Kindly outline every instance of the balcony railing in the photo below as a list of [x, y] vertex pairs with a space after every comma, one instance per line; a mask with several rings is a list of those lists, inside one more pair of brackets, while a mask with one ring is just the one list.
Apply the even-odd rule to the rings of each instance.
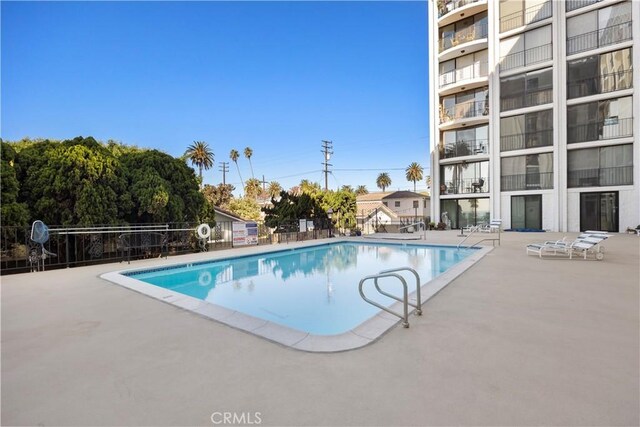
[[454, 120], [466, 118], [471, 118], [481, 116], [485, 116], [489, 114], [489, 103], [486, 101], [470, 101], [454, 105], [453, 107], [445, 108], [441, 105], [440, 108], [440, 123], [445, 123]]
[[461, 44], [484, 38], [486, 38], [488, 34], [488, 24], [485, 22], [478, 22], [444, 37], [443, 36], [439, 42], [439, 52], [443, 51]]
[[633, 87], [633, 70], [629, 69], [582, 79], [576, 80], [568, 83], [568, 97], [569, 99], [605, 93], [621, 90], [629, 89]]
[[610, 26], [602, 29], [578, 35], [567, 39], [567, 55], [573, 54], [621, 42], [632, 38], [632, 27], [631, 16], [628, 21], [615, 25]]
[[542, 172], [540, 173], [517, 174], [513, 175], [505, 175], [501, 177], [501, 191], [513, 191], [528, 190], [549, 189], [553, 189], [553, 172]]
[[633, 118], [623, 118], [611, 117], [602, 122], [597, 122], [573, 125], [568, 124], [567, 129], [567, 143], [573, 143], [613, 139], [633, 136]]
[[507, 111], [515, 109], [540, 105], [550, 103], [553, 101], [553, 92], [551, 88], [543, 88], [541, 89], [533, 90], [512, 94], [506, 94], [501, 97], [501, 111]]
[[504, 32], [524, 25], [542, 20], [552, 16], [552, 1], [548, 1], [540, 5], [535, 5], [523, 10], [512, 13], [501, 18], [500, 23], [500, 32]]
[[633, 166], [620, 166], [617, 167], [571, 170], [568, 171], [568, 188], [583, 187], [593, 187], [619, 185], [633, 185]]
[[438, 0], [437, 4], [438, 8], [438, 18], [443, 16], [450, 12], [455, 10], [468, 4], [474, 3], [480, 0]]
[[481, 62], [479, 63], [475, 63], [465, 67], [447, 72], [440, 75], [440, 89], [456, 83], [460, 83], [465, 81], [488, 76], [488, 62]]
[[446, 181], [441, 185], [440, 192], [441, 195], [446, 194], [462, 194], [485, 193], [489, 192], [489, 181], [487, 177], [480, 177], [478, 178], [465, 178], [454, 180]]
[[567, 12], [593, 4], [594, 4], [603, 0], [567, 0], [566, 3], [566, 10]]
[[500, 71], [504, 71], [518, 67], [522, 67], [550, 60], [552, 59], [553, 55], [552, 43], [544, 45], [509, 54], [501, 58], [500, 65]]
[[488, 140], [482, 139], [483, 140], [463, 141], [459, 141], [454, 144], [447, 144], [441, 147], [441, 158], [450, 158], [474, 155], [483, 154], [488, 154]]
[[528, 148], [544, 147], [553, 145], [553, 129], [546, 129], [534, 132], [528, 132], [525, 134], [501, 135], [500, 139], [501, 151], [510, 151]]

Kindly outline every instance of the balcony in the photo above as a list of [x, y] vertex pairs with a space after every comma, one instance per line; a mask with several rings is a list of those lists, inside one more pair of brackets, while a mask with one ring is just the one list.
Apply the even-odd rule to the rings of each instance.
[[487, 38], [488, 34], [488, 24], [485, 22], [479, 22], [474, 24], [448, 35], [442, 37], [439, 41], [439, 54], [446, 50], [457, 46], [477, 40]]
[[539, 46], [521, 51], [512, 53], [501, 58], [500, 63], [500, 71], [503, 72], [514, 68], [523, 67], [550, 60], [553, 58], [552, 42], [541, 46]]
[[540, 5], [536, 5], [520, 11], [505, 16], [500, 19], [500, 33], [504, 32], [532, 23], [546, 19], [552, 16], [552, 1], [548, 1]]
[[501, 135], [500, 142], [501, 151], [510, 151], [531, 148], [535, 148], [553, 145], [553, 129], [545, 129], [540, 131], [508, 135]]
[[486, 79], [488, 75], [488, 62], [482, 62], [480, 63], [475, 63], [460, 69], [451, 70], [440, 75], [439, 81], [440, 95], [445, 95], [456, 90], [461, 85], [466, 85], [477, 81], [477, 85], [465, 86], [466, 90], [486, 85]]
[[482, 140], [458, 141], [454, 144], [447, 144], [440, 147], [440, 153], [441, 159], [477, 155], [488, 154], [488, 146], [489, 148], [488, 140], [484, 139]]
[[480, 118], [489, 115], [489, 106], [488, 99], [484, 101], [470, 101], [454, 105], [453, 107], [445, 108], [441, 105], [440, 108], [440, 121], [441, 125], [458, 121], [458, 120]]
[[483, 193], [488, 193], [489, 189], [489, 182], [488, 177], [480, 177], [478, 178], [467, 178], [448, 181], [444, 181], [440, 188], [440, 195], [464, 194]]
[[510, 96], [506, 95], [503, 98], [501, 95], [501, 111], [507, 111], [522, 108], [546, 104], [553, 102], [553, 92], [551, 88], [543, 88], [541, 89], [533, 90], [512, 94]]
[[442, 27], [443, 26], [448, 25], [459, 20], [465, 16], [471, 16], [486, 10], [487, 9], [488, 0], [437, 0], [438, 12], [438, 26]]
[[628, 89], [633, 88], [633, 70], [629, 69], [582, 79], [576, 80], [567, 84], [568, 92], [568, 99], [570, 99]]
[[568, 170], [568, 182], [567, 184], [569, 188], [586, 187], [595, 187], [619, 185], [633, 185], [633, 166], [622, 166], [616, 167], [574, 170]]
[[566, 3], [566, 11], [568, 12], [597, 3], [603, 0], [567, 0]]
[[628, 137], [633, 136], [633, 117], [625, 118], [611, 117], [602, 122], [597, 122], [567, 126], [567, 143], [574, 143], [604, 140]]
[[567, 39], [567, 55], [570, 55], [622, 42], [622, 41], [631, 40], [632, 36], [632, 23], [629, 16], [629, 21], [601, 29], [571, 37]]
[[506, 175], [501, 177], [501, 191], [515, 191], [528, 190], [553, 189], [553, 172], [544, 172], [542, 173], [532, 173], [526, 174]]

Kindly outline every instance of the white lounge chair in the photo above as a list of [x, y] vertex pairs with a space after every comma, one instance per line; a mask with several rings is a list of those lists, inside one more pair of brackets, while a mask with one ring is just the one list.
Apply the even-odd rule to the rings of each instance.
[[610, 236], [602, 232], [587, 232], [582, 234], [572, 242], [568, 242], [564, 239], [559, 241], [548, 241], [542, 244], [531, 244], [526, 246], [526, 254], [535, 253], [541, 258], [545, 255], [566, 255], [571, 259], [576, 255], [581, 255], [586, 260], [589, 254], [593, 254], [596, 260], [602, 260], [604, 257], [604, 247], [600, 244]]

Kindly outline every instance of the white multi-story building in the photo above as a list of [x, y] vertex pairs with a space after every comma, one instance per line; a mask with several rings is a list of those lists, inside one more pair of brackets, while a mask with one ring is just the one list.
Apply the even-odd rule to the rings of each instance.
[[640, 134], [640, 72], [633, 73], [633, 64], [640, 65], [640, 2], [604, 0], [509, 0], [505, 1], [431, 0], [429, 4], [431, 128], [432, 219], [447, 217], [452, 229], [500, 218], [505, 228], [525, 228], [575, 232], [590, 229], [620, 231], [640, 224]]

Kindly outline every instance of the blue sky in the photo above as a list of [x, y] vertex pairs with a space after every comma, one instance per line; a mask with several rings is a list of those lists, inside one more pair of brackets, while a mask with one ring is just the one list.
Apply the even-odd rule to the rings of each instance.
[[[330, 187], [365, 184], [370, 191], [375, 190], [375, 178], [381, 170], [389, 172], [394, 190], [412, 188], [402, 169], [415, 160], [428, 170], [428, 67], [426, 2], [2, 2], [2, 52], [1, 137], [12, 141], [26, 136], [65, 139], [80, 135], [158, 149], [179, 157], [193, 140], [206, 140], [215, 151], [216, 168], [205, 172], [205, 183], [219, 183], [222, 179], [217, 162], [229, 160], [229, 151], [249, 146], [254, 150], [253, 167], [256, 177], [279, 181], [286, 189], [304, 179], [323, 182], [321, 139], [334, 141], [333, 172], [329, 179]], [[240, 186], [235, 164], [231, 164], [227, 182]], [[247, 162], [243, 157], [238, 163], [244, 179], [252, 176]], [[351, 171], [344, 169], [377, 169]]]

